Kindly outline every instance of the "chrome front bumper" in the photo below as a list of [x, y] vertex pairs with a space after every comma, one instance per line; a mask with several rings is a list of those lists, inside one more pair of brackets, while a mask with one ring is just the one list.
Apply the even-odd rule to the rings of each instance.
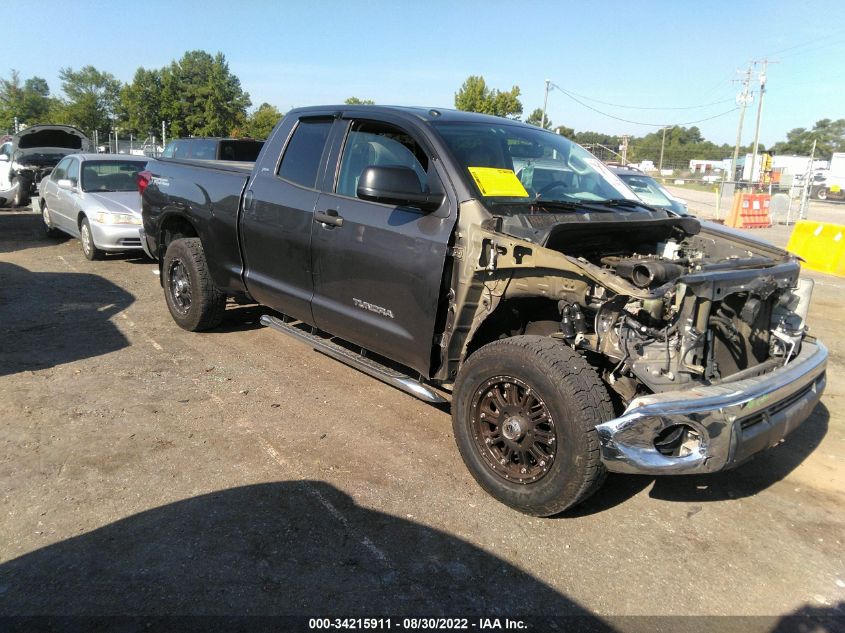
[[137, 250], [142, 248], [142, 241], [139, 235], [139, 227], [131, 225], [114, 225], [102, 224], [94, 221], [90, 221], [91, 232], [95, 244], [99, 249], [109, 251]]
[[[632, 401], [622, 416], [597, 426], [601, 447], [601, 459], [609, 471], [642, 474], [694, 474], [714, 472], [735, 466], [757, 453], [776, 444], [809, 417], [822, 395], [826, 382], [827, 349], [819, 342], [812, 343], [805, 341], [798, 356], [786, 365], [763, 375], [738, 381], [643, 396]], [[655, 449], [654, 440], [657, 434], [668, 427], [680, 424], [692, 427], [700, 436], [701, 440], [691, 453], [680, 457], [665, 456]]]

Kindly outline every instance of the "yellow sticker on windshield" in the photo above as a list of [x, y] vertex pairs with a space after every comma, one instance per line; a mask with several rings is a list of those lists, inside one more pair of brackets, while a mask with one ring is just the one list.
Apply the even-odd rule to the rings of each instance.
[[496, 168], [482, 167], [467, 167], [480, 191], [483, 196], [488, 197], [530, 197], [520, 181], [515, 174], [513, 170]]

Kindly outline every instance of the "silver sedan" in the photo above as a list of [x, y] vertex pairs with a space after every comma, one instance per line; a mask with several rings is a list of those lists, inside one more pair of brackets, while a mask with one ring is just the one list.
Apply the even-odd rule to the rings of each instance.
[[80, 153], [66, 156], [39, 185], [40, 200], [39, 205], [46, 232], [53, 236], [59, 231], [80, 239], [84, 255], [90, 260], [101, 258], [105, 252], [116, 251], [141, 250], [140, 230], [141, 226], [141, 201], [137, 186], [137, 174], [145, 168], [147, 160], [125, 155]]

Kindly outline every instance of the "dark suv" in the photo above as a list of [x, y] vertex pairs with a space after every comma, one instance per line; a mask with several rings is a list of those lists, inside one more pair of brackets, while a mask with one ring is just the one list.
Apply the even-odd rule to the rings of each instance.
[[255, 161], [263, 145], [264, 141], [252, 139], [236, 138], [195, 137], [189, 138], [176, 139], [169, 142], [162, 153], [162, 158], [175, 158], [201, 160], [221, 160], [241, 162], [251, 162]]

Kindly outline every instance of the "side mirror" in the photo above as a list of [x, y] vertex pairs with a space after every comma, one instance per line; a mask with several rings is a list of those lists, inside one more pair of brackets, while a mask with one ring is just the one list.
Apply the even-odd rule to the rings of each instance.
[[8, 156], [4, 154], [0, 154], [0, 162], [9, 162], [9, 156]]
[[76, 187], [75, 183], [69, 179], [59, 179], [57, 182], [57, 186], [62, 189], [70, 190], [74, 190]]
[[372, 165], [365, 168], [361, 175], [357, 189], [357, 196], [362, 199], [388, 204], [416, 207], [424, 210], [433, 211], [440, 207], [444, 198], [443, 194], [423, 193], [417, 174], [411, 168], [404, 166], [376, 166]]

